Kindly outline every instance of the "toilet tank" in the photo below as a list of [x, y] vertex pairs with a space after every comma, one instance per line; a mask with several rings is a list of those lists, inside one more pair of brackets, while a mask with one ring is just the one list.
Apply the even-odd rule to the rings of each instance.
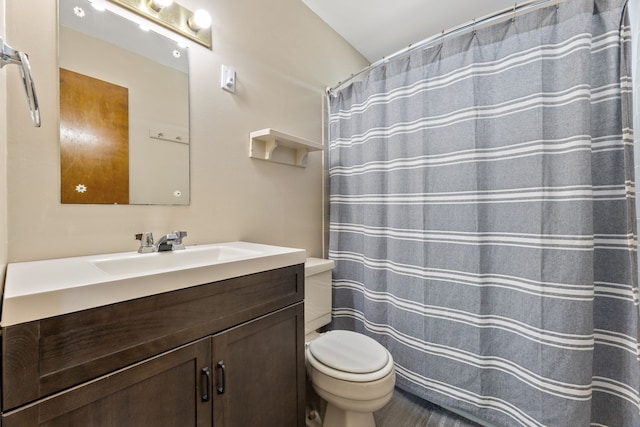
[[315, 258], [307, 258], [305, 265], [305, 296], [304, 305], [305, 327], [305, 336], [310, 333], [331, 322], [332, 296], [332, 270], [335, 265], [334, 261], [330, 260]]

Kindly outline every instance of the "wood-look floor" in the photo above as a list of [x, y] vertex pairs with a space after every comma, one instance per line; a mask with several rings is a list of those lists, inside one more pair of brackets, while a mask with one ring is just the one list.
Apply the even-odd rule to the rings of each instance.
[[[382, 409], [374, 413], [376, 427], [482, 427], [481, 425], [460, 416], [431, 403], [396, 388], [391, 401]], [[321, 427], [321, 420], [327, 405], [315, 392], [307, 378], [307, 414], [306, 427]], [[321, 414], [320, 418], [316, 418], [313, 412]]]
[[440, 407], [396, 389], [392, 400], [383, 408], [374, 414], [377, 427], [481, 427], [480, 425], [471, 421], [467, 420]]

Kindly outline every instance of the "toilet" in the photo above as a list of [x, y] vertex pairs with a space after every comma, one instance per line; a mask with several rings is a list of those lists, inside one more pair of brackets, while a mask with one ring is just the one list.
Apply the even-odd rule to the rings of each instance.
[[305, 335], [306, 349], [305, 353], [307, 373], [315, 392], [328, 403], [322, 425], [326, 427], [375, 427], [373, 412], [378, 410], [388, 403], [392, 396], [395, 383], [395, 373], [392, 356], [383, 346], [370, 337], [352, 331], [334, 330], [320, 334], [316, 330], [331, 322], [332, 286], [331, 272], [335, 265], [334, 261], [314, 258], [308, 258], [305, 264]]

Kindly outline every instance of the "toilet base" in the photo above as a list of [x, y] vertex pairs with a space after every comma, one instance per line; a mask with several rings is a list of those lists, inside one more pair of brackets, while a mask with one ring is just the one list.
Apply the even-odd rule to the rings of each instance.
[[373, 415], [373, 413], [369, 412], [364, 413], [360, 412], [346, 411], [330, 403], [327, 406], [323, 424], [323, 427], [376, 427], [375, 421]]

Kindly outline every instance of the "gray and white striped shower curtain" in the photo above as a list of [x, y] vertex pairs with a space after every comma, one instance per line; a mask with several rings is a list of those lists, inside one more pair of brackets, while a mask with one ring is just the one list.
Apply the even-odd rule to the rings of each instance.
[[364, 81], [354, 83], [330, 97], [329, 129], [330, 223], [330, 258], [335, 259], [333, 328], [355, 330], [374, 337], [391, 351], [396, 363], [398, 386], [437, 404], [455, 408], [500, 426], [640, 426], [640, 363], [638, 357], [638, 305], [631, 111], [630, 36], [624, 0], [567, 0], [470, 33], [451, 38], [374, 69]]

